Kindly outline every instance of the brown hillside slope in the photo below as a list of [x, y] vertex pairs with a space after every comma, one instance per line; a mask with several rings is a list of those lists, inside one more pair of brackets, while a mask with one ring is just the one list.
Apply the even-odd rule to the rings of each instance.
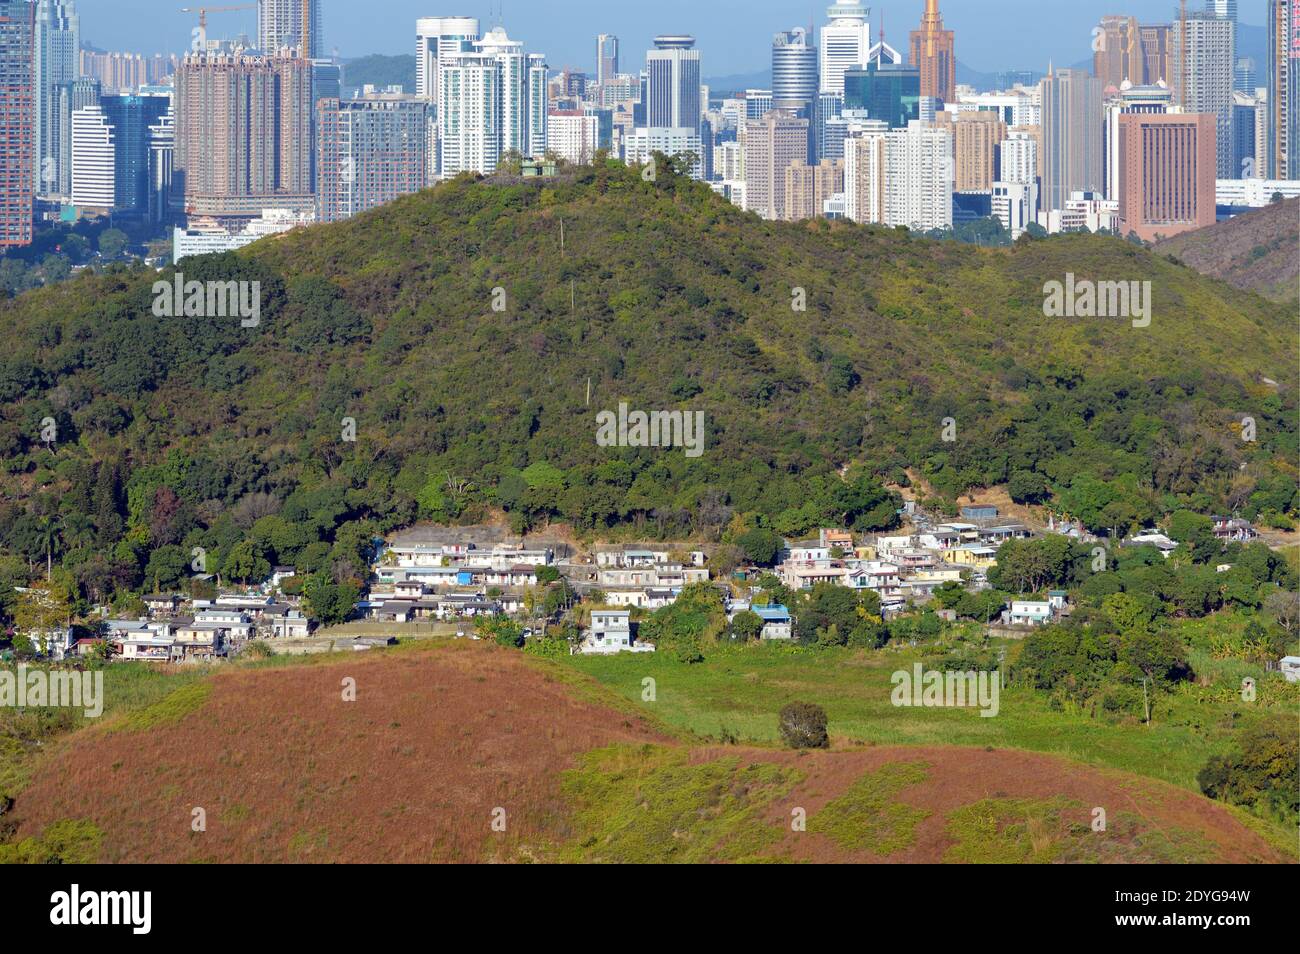
[[[98, 860], [109, 862], [379, 862], [569, 860], [597, 861], [766, 859], [845, 862], [1154, 861], [1284, 862], [1289, 859], [1224, 806], [1168, 785], [1033, 752], [948, 747], [862, 747], [804, 754], [750, 747], [683, 748], [618, 701], [603, 706], [603, 690], [561, 669], [491, 645], [463, 643], [219, 674], [205, 703], [178, 719], [134, 730], [119, 723], [82, 731], [46, 757], [15, 805], [20, 838], [35, 837], [60, 819], [87, 819], [104, 833]], [[1096, 807], [1107, 810], [1107, 831], [1094, 833], [1090, 824]], [[356, 702], [343, 702], [340, 687], [345, 677], [356, 679]], [[191, 830], [195, 807], [206, 811], [206, 831]], [[807, 831], [792, 831], [792, 812], [806, 813]], [[491, 828], [495, 809], [505, 809], [506, 831]]]
[[1255, 291], [1275, 301], [1296, 303], [1300, 298], [1300, 199], [1293, 199], [1244, 214], [1206, 228], [1181, 234], [1157, 244], [1157, 251], [1175, 257], [1200, 272], [1221, 279], [1238, 288]]

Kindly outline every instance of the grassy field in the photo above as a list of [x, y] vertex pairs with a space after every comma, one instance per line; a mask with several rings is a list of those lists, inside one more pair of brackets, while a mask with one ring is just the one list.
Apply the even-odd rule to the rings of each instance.
[[[891, 703], [891, 674], [922, 659], [917, 650], [824, 650], [770, 644], [757, 646], [711, 648], [704, 663], [685, 666], [666, 655], [574, 656], [564, 664], [590, 676], [649, 711], [665, 724], [707, 738], [757, 744], [779, 743], [777, 714], [783, 705], [794, 700], [820, 703], [827, 711], [832, 741], [888, 745], [953, 745], [1011, 747], [1060, 755], [1086, 763], [1125, 770], [1198, 791], [1194, 777], [1209, 756], [1230, 747], [1235, 730], [1270, 709], [1295, 710], [1296, 692], [1275, 675], [1265, 679], [1257, 667], [1246, 667], [1260, 677], [1258, 702], [1247, 704], [1223, 685], [1186, 685], [1159, 700], [1151, 727], [1132, 720], [1111, 722], [1080, 711], [1053, 709], [1045, 694], [1012, 684], [1003, 688], [997, 717], [981, 717], [977, 709], [898, 708]], [[654, 679], [654, 701], [643, 701], [646, 678]]]

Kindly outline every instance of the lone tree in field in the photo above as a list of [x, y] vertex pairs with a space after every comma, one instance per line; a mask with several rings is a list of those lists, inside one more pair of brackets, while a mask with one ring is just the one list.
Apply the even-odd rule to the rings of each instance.
[[825, 748], [829, 746], [827, 730], [827, 717], [823, 708], [815, 704], [799, 702], [793, 702], [783, 707], [779, 716], [780, 731], [783, 739], [789, 746], [796, 749], [811, 748]]

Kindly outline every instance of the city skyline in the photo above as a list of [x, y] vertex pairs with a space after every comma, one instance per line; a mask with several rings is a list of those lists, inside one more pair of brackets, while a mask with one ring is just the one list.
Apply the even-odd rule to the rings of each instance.
[[[380, 17], [364, 5], [351, 6], [344, 0], [323, 0], [324, 53], [336, 51], [345, 59], [371, 54], [408, 55], [413, 24], [420, 17], [476, 16], [488, 30], [500, 21], [512, 35], [524, 37], [531, 48], [545, 52], [553, 69], [569, 66], [595, 73], [594, 37], [601, 32], [619, 37], [626, 72], [639, 69], [655, 35], [681, 31], [695, 36], [704, 55], [706, 80], [767, 70], [772, 34], [805, 23], [809, 15], [818, 29], [825, 25], [825, 3], [801, 4], [780, 0], [754, 0], [745, 4], [724, 0], [706, 7], [681, 0], [667, 0], [646, 9], [601, 0], [562, 0], [563, 16], [556, 16], [556, 3], [543, 8], [505, 4], [502, 17], [495, 14], [498, 4], [475, 0], [440, 5], [421, 0], [388, 0]], [[981, 0], [946, 0], [941, 4], [945, 28], [959, 34], [958, 64], [982, 72], [1021, 68], [1045, 71], [1048, 61], [1067, 66], [1090, 59], [1090, 33], [1105, 14], [1125, 13], [1143, 22], [1171, 23], [1177, 7], [1173, 0], [1128, 0], [1118, 6], [1110, 0], [1080, 0], [1045, 17], [1039, 0], [1000, 0], [993, 9]], [[184, 52], [198, 18], [166, 0], [78, 0], [83, 41], [103, 50], [118, 49], [141, 53]], [[867, 2], [873, 39], [878, 37], [882, 11], [887, 40], [905, 52], [907, 36], [922, 19], [924, 0]], [[256, 11], [211, 12], [208, 29], [211, 36], [257, 35]], [[1266, 20], [1264, 0], [1239, 4], [1239, 23], [1262, 29]], [[1018, 50], [1006, 50], [1006, 25], [1015, 21]], [[1188, 0], [1189, 12], [1203, 8], [1201, 0]]]

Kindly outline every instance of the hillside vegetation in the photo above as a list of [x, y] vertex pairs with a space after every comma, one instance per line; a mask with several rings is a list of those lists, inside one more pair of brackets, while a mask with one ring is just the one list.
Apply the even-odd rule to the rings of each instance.
[[[277, 562], [361, 578], [372, 537], [422, 519], [457, 521], [504, 509], [516, 532], [564, 519], [584, 533], [720, 538], [760, 524], [791, 536], [830, 522], [867, 530], [892, 526], [897, 500], [881, 488], [913, 468], [950, 503], [967, 488], [1008, 483], [1016, 500], [1080, 502], [1096, 527], [1131, 527], [1182, 507], [1285, 518], [1296, 510], [1295, 315], [1117, 239], [1073, 235], [990, 250], [845, 223], [782, 224], [759, 221], [662, 165], [654, 182], [613, 162], [546, 181], [459, 179], [340, 224], [301, 230], [232, 254], [183, 261], [185, 280], [261, 281], [261, 324], [246, 329], [237, 318], [154, 316], [152, 284], [173, 276], [141, 269], [80, 278], [0, 304], [0, 545], [13, 556], [0, 566], [10, 580], [51, 562], [72, 599], [101, 599], [132, 588], [177, 585], [201, 546], [210, 571], [250, 580]], [[676, 449], [599, 447], [595, 415], [627, 401], [632, 409], [703, 411], [708, 441], [699, 459]], [[1044, 284], [1074, 279], [1151, 282], [1151, 326], [1138, 329], [1126, 318], [1044, 318]], [[1243, 418], [1254, 418], [1257, 441], [1241, 440]]]

